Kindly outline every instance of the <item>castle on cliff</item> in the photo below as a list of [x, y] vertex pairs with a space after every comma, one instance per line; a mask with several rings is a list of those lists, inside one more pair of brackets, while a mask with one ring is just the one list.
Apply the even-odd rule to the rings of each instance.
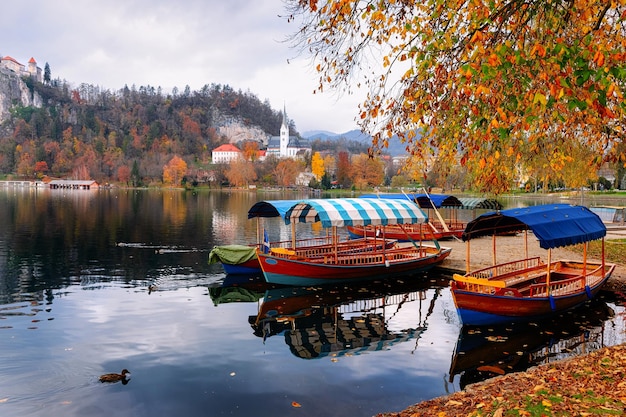
[[19, 76], [28, 76], [34, 79], [39, 82], [43, 82], [43, 76], [42, 69], [36, 65], [37, 63], [34, 58], [31, 57], [26, 66], [20, 63], [15, 59], [9, 56], [0, 56], [0, 70], [7, 70], [16, 74]]

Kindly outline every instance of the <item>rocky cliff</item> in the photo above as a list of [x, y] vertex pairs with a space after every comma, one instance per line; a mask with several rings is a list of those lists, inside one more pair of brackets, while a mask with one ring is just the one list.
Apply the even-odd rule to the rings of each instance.
[[32, 92], [21, 78], [17, 75], [5, 69], [0, 69], [0, 128], [10, 117], [10, 111], [13, 106], [36, 107], [42, 107], [43, 102], [39, 94]]

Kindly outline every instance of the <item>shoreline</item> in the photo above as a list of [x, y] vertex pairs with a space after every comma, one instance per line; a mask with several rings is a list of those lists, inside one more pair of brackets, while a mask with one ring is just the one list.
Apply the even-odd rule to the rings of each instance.
[[[477, 412], [477, 404], [487, 404], [479, 415], [502, 415], [507, 407], [520, 409], [518, 405], [537, 395], [536, 387], [546, 387], [546, 375], [559, 370], [561, 377], [566, 376], [571, 381], [576, 381], [579, 370], [591, 363], [598, 367], [592, 381], [588, 381], [602, 398], [608, 398], [619, 408], [625, 402], [615, 391], [616, 386], [607, 383], [608, 379], [604, 378], [599, 373], [603, 371], [599, 358], [616, 358], [615, 369], [623, 369], [626, 364], [626, 344], [601, 348], [601, 350], [584, 355], [531, 368], [524, 372], [514, 372], [469, 385], [460, 391], [413, 404], [400, 411], [379, 413], [374, 417], [415, 417], [439, 415], [469, 415]], [[441, 247], [452, 247], [452, 252], [438, 268], [451, 273], [465, 273], [466, 265], [466, 243], [458, 240], [440, 242]], [[524, 236], [517, 236], [501, 236], [496, 239], [496, 261], [524, 257]], [[470, 258], [470, 269], [490, 266], [493, 262], [491, 237], [472, 240]], [[618, 292], [626, 290], [626, 265], [617, 264], [614, 272], [603, 288], [608, 291]], [[541, 256], [545, 261], [548, 251], [540, 248], [537, 239], [528, 235], [528, 256]], [[584, 409], [591, 408], [594, 404], [589, 405], [573, 396], [563, 396], [563, 408], [571, 407]], [[626, 239], [626, 227], [610, 227], [604, 241], [609, 244], [612, 239]], [[552, 256], [559, 259], [577, 258], [581, 255], [564, 248], [552, 249]], [[560, 393], [563, 389], [560, 380], [556, 378], [555, 391]], [[488, 410], [493, 402], [501, 404], [494, 410]], [[587, 387], [582, 380], [583, 387], [578, 387], [579, 391]], [[498, 394], [497, 401], [494, 393]]]

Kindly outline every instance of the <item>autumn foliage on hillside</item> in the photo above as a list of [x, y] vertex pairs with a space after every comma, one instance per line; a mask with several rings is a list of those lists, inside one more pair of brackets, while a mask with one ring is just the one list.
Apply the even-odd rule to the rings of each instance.
[[33, 178], [45, 175], [79, 179], [94, 179], [100, 182], [116, 181], [132, 183], [168, 182], [180, 184], [178, 170], [171, 167], [186, 163], [188, 170], [186, 174], [192, 178], [200, 178], [210, 162], [211, 151], [230, 139], [218, 134], [218, 128], [233, 121], [256, 126], [268, 134], [276, 134], [280, 128], [283, 115], [249, 92], [235, 91], [232, 87], [213, 84], [192, 92], [188, 87], [182, 92], [175, 90], [167, 94], [154, 87], [124, 88], [115, 92], [84, 84], [75, 89], [57, 80], [47, 85], [28, 82], [29, 87], [43, 98], [43, 108], [14, 106], [9, 120], [5, 120], [0, 127], [0, 175], [16, 174], [21, 178]]
[[[626, 111], [623, 94], [626, 83], [626, 0], [483, 0], [461, 1], [429, 0], [339, 0], [317, 1], [291, 0], [289, 4], [287, 18], [298, 26], [292, 39], [294, 45], [313, 57], [319, 76], [319, 89], [353, 90], [364, 87], [369, 94], [360, 109], [361, 127], [373, 135], [377, 146], [384, 147], [391, 136], [397, 134], [404, 138], [412, 155], [413, 162], [425, 171], [437, 165], [443, 173], [457, 165], [467, 168], [479, 189], [496, 193], [506, 191], [520, 174], [546, 180], [567, 177], [571, 185], [580, 185], [606, 161], [622, 165], [626, 162], [624, 122]], [[416, 132], [423, 133], [422, 139], [417, 140]]]

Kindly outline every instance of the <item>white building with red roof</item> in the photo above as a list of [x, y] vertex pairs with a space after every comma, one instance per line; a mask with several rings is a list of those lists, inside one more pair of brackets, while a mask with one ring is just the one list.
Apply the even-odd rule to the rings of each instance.
[[212, 151], [212, 162], [217, 164], [218, 163], [229, 163], [235, 160], [239, 159], [243, 159], [243, 152], [233, 144], [227, 143], [229, 144], [224, 144], [216, 148]]

